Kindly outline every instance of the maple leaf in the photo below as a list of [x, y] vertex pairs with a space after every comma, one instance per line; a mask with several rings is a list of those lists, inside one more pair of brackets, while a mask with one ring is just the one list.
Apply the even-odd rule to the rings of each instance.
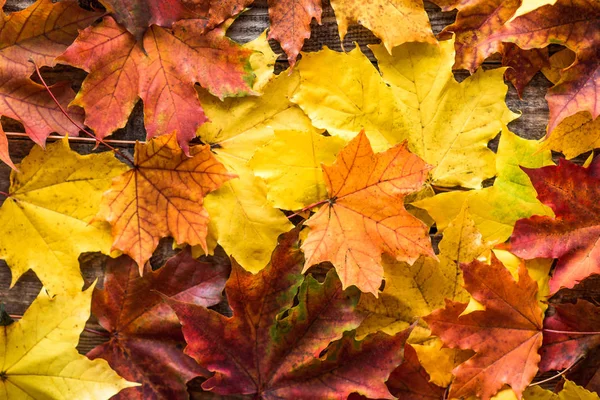
[[187, 398], [187, 381], [199, 375], [207, 376], [208, 372], [183, 353], [182, 348], [185, 343], [179, 322], [170, 308], [163, 302], [159, 292], [166, 296], [207, 307], [219, 304], [229, 269], [228, 265], [216, 262], [202, 262], [195, 260], [187, 249], [168, 260], [165, 265], [156, 271], [152, 271], [148, 264], [144, 275], [140, 277], [136, 263], [124, 256], [108, 262], [105, 274], [104, 290], [95, 289], [92, 301], [92, 311], [102, 326], [110, 332], [110, 341], [99, 345], [88, 353], [89, 359], [104, 358], [123, 378], [141, 383], [141, 386], [123, 391], [113, 399], [142, 399]]
[[[454, 377], [452, 373], [454, 369], [472, 356], [473, 352], [469, 350], [452, 349], [445, 347], [442, 341], [437, 337], [433, 336], [421, 344], [411, 343], [411, 345], [417, 353], [419, 362], [430, 376], [430, 382], [438, 386], [443, 387], [449, 386]], [[412, 340], [409, 337], [409, 342]]]
[[435, 257], [428, 234], [427, 226], [404, 209], [403, 196], [421, 189], [431, 167], [417, 156], [410, 153], [405, 144], [396, 146], [382, 153], [374, 154], [366, 135], [363, 131], [338, 154], [336, 162], [331, 166], [322, 166], [329, 197], [328, 203], [305, 223], [311, 229], [302, 247], [306, 257], [304, 270], [320, 262], [331, 261], [340, 275], [343, 287], [355, 285], [362, 291], [373, 293], [376, 297], [383, 277], [383, 268], [381, 264], [381, 254], [386, 253], [399, 260], [412, 264], [421, 254]]
[[[375, 35], [381, 39], [387, 50], [391, 53], [393, 48], [406, 42], [423, 42], [436, 43], [432, 32], [427, 14], [424, 9], [422, 0], [368, 0], [360, 3], [353, 0], [331, 0], [331, 5], [335, 12], [336, 18], [341, 39], [344, 39], [348, 30], [348, 24], [356, 22], [372, 31]], [[404, 21], [400, 25], [399, 21]]]
[[573, 64], [562, 71], [561, 80], [549, 90], [546, 97], [550, 110], [550, 119], [547, 130], [549, 134], [567, 117], [582, 111], [588, 111], [594, 119], [600, 115], [600, 92], [596, 89], [600, 84], [600, 65], [599, 61], [600, 37], [600, 4], [595, 0], [559, 0], [553, 5], [547, 5], [511, 21], [492, 35], [489, 39], [515, 43], [523, 49], [541, 48], [553, 43], [564, 45], [577, 53], [577, 59]]
[[269, 0], [269, 14], [271, 22], [271, 28], [269, 34], [269, 39], [274, 39], [280, 42], [283, 49], [287, 55], [291, 66], [295, 64], [298, 55], [303, 45], [305, 39], [309, 38], [311, 34], [310, 24], [313, 18], [320, 24], [322, 11], [321, 0]]
[[430, 376], [421, 365], [416, 352], [411, 345], [405, 343], [404, 352], [404, 362], [392, 372], [386, 384], [393, 395], [401, 399], [412, 400], [434, 399], [439, 400], [444, 398], [445, 389], [430, 382]]
[[111, 189], [103, 195], [98, 217], [111, 223], [114, 239], [113, 248], [118, 249], [131, 256], [137, 263], [142, 274], [144, 265], [151, 256], [160, 238], [171, 235], [180, 244], [201, 245], [206, 251], [206, 239], [208, 219], [208, 213], [203, 206], [203, 199], [208, 193], [217, 189], [225, 182], [235, 177], [213, 156], [208, 145], [190, 147], [190, 158], [178, 146], [175, 132], [170, 135], [156, 138], [146, 143], [136, 143], [135, 150], [134, 168], [113, 179]]
[[275, 131], [275, 137], [264, 146], [256, 151], [248, 165], [256, 175], [265, 180], [269, 190], [267, 197], [277, 209], [296, 210], [317, 202], [323, 200], [327, 194], [321, 170], [321, 163], [329, 164], [335, 161], [335, 157], [345, 144], [345, 141], [338, 137], [326, 137], [314, 131]]
[[[540, 371], [545, 372], [551, 370], [557, 370], [570, 367], [581, 358], [600, 344], [600, 334], [587, 335], [580, 332], [596, 332], [600, 327], [600, 319], [598, 315], [598, 306], [579, 298], [576, 304], [559, 304], [554, 307], [555, 313], [544, 320], [544, 341], [540, 353], [542, 357], [540, 364]], [[554, 331], [562, 331], [573, 332], [573, 334], [553, 332]]]
[[75, 292], [69, 295], [61, 294], [52, 297], [43, 288], [19, 321], [2, 327], [0, 337], [0, 346], [3, 350], [0, 354], [0, 392], [8, 399], [45, 399], [84, 398], [94, 400], [105, 400], [125, 388], [138, 386], [138, 383], [129, 382], [117, 375], [104, 360], [90, 360], [79, 354], [76, 348], [81, 333], [90, 314], [90, 303], [93, 287], [83, 292]]
[[[481, 71], [459, 83], [454, 78], [451, 67], [454, 60], [452, 40], [435, 45], [410, 43], [395, 48], [391, 56], [382, 46], [371, 46], [384, 79], [367, 59], [357, 49], [345, 54], [328, 50], [306, 55], [298, 65], [302, 81], [293, 99], [307, 114], [317, 128], [325, 129], [331, 134], [349, 140], [363, 128], [377, 152], [407, 140], [410, 150], [435, 167], [432, 173], [433, 185], [445, 186], [481, 187], [481, 182], [494, 174], [494, 155], [486, 145], [501, 131], [502, 127], [518, 116], [509, 110], [504, 102], [507, 89], [502, 76], [504, 70]], [[344, 69], [344, 74], [335, 73], [339, 68]]]
[[231, 171], [239, 175], [240, 179], [233, 180], [225, 183], [221, 188], [207, 196], [205, 203], [210, 215], [209, 231], [228, 254], [234, 257], [238, 263], [251, 272], [258, 272], [268, 264], [279, 235], [290, 230], [293, 226], [281, 211], [275, 208], [267, 198], [268, 188], [263, 180], [255, 176], [247, 164], [256, 150], [273, 139], [275, 130], [313, 131], [310, 119], [294, 104], [289, 100], [299, 83], [299, 76], [296, 71], [290, 74], [283, 73], [275, 77], [264, 86], [263, 95], [259, 97], [229, 98], [221, 101], [209, 95], [203, 90], [199, 91], [199, 96], [211, 121], [199, 127], [198, 134], [203, 142], [211, 145], [216, 158]]
[[456, 218], [464, 206], [468, 206], [470, 215], [484, 240], [495, 244], [504, 242], [511, 236], [515, 224], [519, 219], [529, 217], [533, 215], [552, 215], [551, 209], [540, 202], [536, 197], [536, 193], [529, 177], [519, 166], [530, 168], [537, 168], [552, 164], [551, 151], [543, 150], [543, 142], [523, 139], [504, 128], [500, 140], [496, 160], [496, 166], [497, 176], [493, 186], [473, 191], [459, 191], [444, 193], [412, 203], [413, 206], [425, 209], [436, 222], [437, 230], [442, 231]]
[[594, 160], [589, 168], [580, 167], [561, 158], [558, 166], [549, 166], [537, 169], [523, 169], [531, 179], [540, 201], [552, 208], [556, 216], [535, 216], [517, 221], [511, 241], [511, 249], [516, 255], [528, 259], [539, 257], [558, 258], [559, 260], [550, 283], [550, 287], [552, 294], [562, 287], [572, 288], [578, 281], [599, 272], [596, 241], [600, 235], [597, 226], [598, 222], [595, 216], [596, 203], [595, 197], [598, 190], [600, 161]]
[[237, 44], [225, 36], [225, 27], [219, 27], [204, 33], [203, 20], [184, 20], [174, 23], [169, 30], [153, 24], [144, 35], [141, 43], [110, 17], [106, 17], [101, 24], [83, 30], [77, 40], [59, 57], [60, 61], [83, 69], [90, 72], [74, 102], [86, 110], [86, 122], [101, 138], [111, 134], [114, 130], [125, 126], [127, 119], [138, 99], [142, 98], [144, 106], [144, 121], [148, 139], [176, 131], [180, 146], [187, 154], [189, 141], [194, 138], [196, 129], [207, 120], [195, 90], [196, 82], [219, 98], [251, 94], [254, 77], [249, 60], [253, 51]]
[[490, 266], [478, 261], [461, 265], [466, 289], [486, 309], [462, 315], [468, 304], [448, 301], [445, 308], [434, 312], [424, 318], [435, 335], [439, 336], [447, 347], [474, 350], [476, 354], [453, 371], [456, 377], [450, 389], [449, 398], [457, 398], [473, 395], [487, 400], [500, 390], [504, 384], [508, 384], [519, 397], [535, 375], [540, 358], [537, 352], [542, 343], [542, 322], [543, 314], [536, 299], [537, 285], [529, 276], [525, 267], [520, 267], [518, 281], [515, 281], [509, 272], [494, 256]]
[[101, 221], [92, 222], [103, 192], [109, 188], [111, 179], [124, 171], [126, 167], [110, 153], [95, 154], [82, 156], [71, 150], [66, 138], [47, 146], [46, 151], [35, 146], [20, 165], [20, 172], [12, 171], [9, 195], [0, 208], [0, 223], [3, 227], [3, 233], [0, 237], [0, 256], [7, 262], [12, 274], [11, 286], [31, 268], [51, 294], [82, 291], [83, 281], [80, 273], [78, 258], [81, 253], [99, 251], [109, 254], [111, 241], [109, 225]]
[[[167, 303], [174, 309], [182, 323], [184, 335], [188, 344], [185, 351], [215, 375], [202, 384], [203, 389], [222, 395], [253, 394], [266, 398], [322, 398], [346, 396], [356, 389], [381, 397], [390, 398], [384, 382], [391, 371], [401, 360], [403, 346], [407, 333], [392, 337], [385, 335], [374, 336], [357, 343], [350, 334], [329, 347], [330, 342], [342, 338], [343, 332], [355, 328], [363, 318], [355, 309], [359, 292], [355, 289], [343, 289], [333, 270], [329, 272], [323, 283], [319, 283], [310, 275], [305, 278], [301, 275], [302, 256], [297, 245], [298, 233], [298, 229], [282, 236], [269, 265], [254, 276], [233, 262], [231, 275], [226, 285], [226, 295], [233, 312], [233, 317], [226, 317], [203, 307], [167, 298]], [[326, 356], [319, 359], [320, 353], [327, 348]], [[298, 297], [297, 305], [293, 306], [296, 293]]]
[[[0, 114], [22, 122], [29, 137], [40, 146], [44, 146], [47, 137], [51, 132], [68, 133], [76, 137], [78, 131], [63, 113], [43, 86], [32, 81], [29, 77], [34, 71], [34, 65], [30, 60], [39, 65], [54, 66], [56, 57], [75, 39], [78, 30], [90, 24], [98, 17], [100, 13], [89, 12], [79, 7], [77, 2], [69, 0], [54, 4], [51, 0], [39, 0], [24, 10], [7, 15], [0, 11], [0, 54], [3, 60], [0, 75]], [[60, 104], [65, 108], [74, 96], [73, 92], [67, 84], [59, 83], [50, 88]], [[1, 159], [10, 166], [14, 168], [9, 155], [5, 133], [0, 130]], [[71, 116], [76, 120], [82, 120], [82, 112], [72, 109]]]

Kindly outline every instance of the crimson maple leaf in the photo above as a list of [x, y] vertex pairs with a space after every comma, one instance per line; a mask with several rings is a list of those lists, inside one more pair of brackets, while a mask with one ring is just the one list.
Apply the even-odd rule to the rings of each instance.
[[457, 398], [475, 396], [488, 400], [507, 383], [519, 397], [537, 373], [540, 358], [538, 350], [542, 343], [542, 322], [543, 314], [536, 297], [537, 291], [537, 283], [529, 277], [526, 267], [522, 264], [519, 269], [517, 283], [506, 268], [494, 256], [490, 265], [477, 261], [461, 265], [466, 288], [471, 294], [473, 298], [485, 306], [485, 310], [462, 315], [468, 304], [446, 300], [446, 308], [435, 311], [424, 318], [435, 335], [441, 338], [447, 347], [474, 350], [476, 354], [453, 370], [455, 377], [450, 389], [449, 398]]
[[109, 341], [98, 346], [87, 354], [91, 359], [103, 358], [123, 377], [130, 381], [141, 383], [142, 386], [126, 389], [112, 399], [148, 399], [187, 398], [187, 381], [197, 376], [210, 376], [208, 372], [183, 353], [184, 340], [178, 320], [174, 313], [163, 301], [158, 292], [171, 298], [185, 301], [206, 307], [219, 303], [229, 269], [226, 263], [197, 261], [191, 255], [190, 249], [186, 249], [170, 259], [159, 270], [153, 271], [147, 263], [145, 276], [140, 277], [136, 262], [124, 256], [108, 262], [105, 273], [104, 290], [95, 289], [92, 300], [92, 313], [98, 318], [99, 322], [111, 335]]
[[[543, 345], [540, 351], [541, 356], [540, 369], [543, 372], [571, 367], [576, 362], [591, 351], [600, 345], [600, 311], [597, 306], [580, 298], [575, 304], [557, 304], [554, 308], [555, 313], [544, 320], [544, 338]], [[574, 332], [572, 334], [554, 331]]]
[[[404, 345], [408, 332], [392, 336], [377, 334], [360, 341], [354, 340], [354, 333], [343, 332], [356, 328], [365, 317], [355, 311], [359, 293], [356, 288], [344, 289], [332, 269], [321, 284], [311, 276], [302, 277], [302, 256], [297, 243], [298, 233], [298, 229], [280, 237], [280, 243], [274, 252], [270, 265], [254, 276], [233, 262], [231, 275], [226, 285], [227, 300], [233, 311], [233, 317], [226, 317], [203, 307], [167, 298], [168, 304], [175, 310], [182, 324], [187, 346], [184, 352], [197, 360], [199, 364], [216, 374], [202, 384], [203, 388], [222, 395], [252, 394], [265, 399], [285, 398], [304, 399], [343, 397], [357, 391], [375, 398], [392, 398], [384, 384], [390, 372], [401, 362]], [[296, 294], [299, 302], [294, 307]]]
[[590, 275], [600, 273], [600, 247], [597, 242], [600, 237], [600, 208], [597, 200], [600, 196], [600, 159], [596, 158], [589, 168], [580, 167], [571, 162], [561, 159], [558, 166], [549, 166], [537, 169], [521, 168], [526, 172], [537, 192], [538, 199], [554, 211], [556, 217], [537, 216], [517, 221], [511, 240], [512, 251], [517, 255], [526, 259], [539, 258], [558, 258], [558, 263], [550, 282], [551, 292], [555, 292], [562, 287], [570, 288]]

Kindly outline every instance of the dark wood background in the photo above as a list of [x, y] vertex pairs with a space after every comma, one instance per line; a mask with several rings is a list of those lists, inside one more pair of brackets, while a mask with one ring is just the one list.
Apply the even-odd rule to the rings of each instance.
[[[509, 92], [506, 100], [509, 107], [514, 111], [521, 111], [523, 116], [508, 125], [512, 131], [525, 138], [532, 139], [541, 138], [545, 133], [548, 115], [548, 107], [544, 98], [546, 91], [551, 85], [542, 74], [538, 73], [524, 92], [523, 98], [519, 99], [513, 87], [509, 83]], [[10, 291], [11, 273], [6, 264], [0, 260], [0, 299], [9, 314], [22, 315], [42, 287], [35, 274], [29, 270]], [[255, 38], [269, 26], [269, 21], [266, 0], [257, 0], [252, 8], [239, 17], [230, 29], [229, 36], [239, 42], [244, 43]], [[305, 43], [304, 51], [317, 51], [324, 46], [341, 51], [342, 45], [338, 33], [336, 21], [328, 0], [324, 0], [324, 12], [321, 26], [313, 21], [311, 38]], [[113, 142], [112, 144], [132, 153], [133, 145], [128, 141], [145, 139], [142, 110], [139, 103], [126, 127], [108, 138], [128, 143]], [[60, 65], [52, 69], [44, 68], [43, 73], [49, 83], [61, 80], [71, 80], [74, 89], [78, 90], [86, 74], [80, 70]], [[101, 286], [105, 256], [91, 253], [80, 256], [81, 271], [88, 284], [98, 277]], [[352, 26], [343, 42], [344, 48], [351, 48], [356, 41], [374, 63], [373, 56], [366, 45], [380, 42], [370, 31], [360, 26]], [[556, 299], [568, 300], [583, 297], [593, 300], [600, 300], [600, 279], [592, 279], [570, 291], [561, 291]], [[436, 34], [454, 21], [455, 12], [444, 13], [432, 3], [425, 2], [425, 7], [429, 15], [432, 27]], [[34, 144], [27, 138], [13, 136], [9, 138], [10, 151], [13, 161], [17, 163], [28, 154]], [[105, 340], [105, 337], [83, 331], [78, 348], [81, 353], [85, 353]], [[154, 266], [160, 265], [169, 254], [170, 241], [164, 240], [151, 261]], [[8, 0], [4, 8], [6, 12], [18, 11], [32, 4], [35, 0]], [[10, 170], [6, 165], [0, 162], [0, 190], [8, 191]], [[81, 153], [88, 153], [92, 151], [95, 144], [74, 139], [71, 144], [74, 149]], [[2, 123], [6, 132], [23, 132], [22, 126], [16, 122], [3, 118]], [[500, 66], [500, 57], [493, 57], [485, 62], [483, 68], [495, 68]], [[277, 61], [276, 72], [280, 72], [289, 67], [284, 54]], [[92, 316], [87, 326], [92, 329], [103, 330]], [[456, 79], [461, 80], [468, 76], [467, 71], [455, 71]], [[283, 53], [276, 42], [271, 42], [272, 47], [279, 54]], [[497, 142], [492, 141], [490, 147], [495, 148]]]

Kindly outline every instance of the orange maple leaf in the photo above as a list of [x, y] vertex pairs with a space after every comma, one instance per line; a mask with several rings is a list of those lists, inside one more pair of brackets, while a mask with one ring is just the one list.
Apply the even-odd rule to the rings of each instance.
[[331, 261], [335, 267], [344, 287], [355, 285], [361, 290], [377, 295], [383, 276], [383, 268], [381, 264], [381, 254], [385, 252], [402, 261], [413, 263], [421, 254], [435, 257], [426, 225], [406, 211], [403, 200], [406, 195], [421, 189], [431, 167], [418, 157], [408, 151], [406, 144], [398, 145], [382, 153], [374, 154], [364, 130], [340, 152], [333, 166], [322, 166], [329, 196], [329, 202], [305, 223], [311, 230], [302, 247], [306, 257], [304, 270], [317, 263]]
[[537, 283], [529, 277], [526, 267], [522, 264], [519, 269], [519, 277], [517, 282], [499, 260], [493, 257], [491, 266], [476, 260], [471, 263], [461, 265], [466, 288], [476, 300], [485, 306], [485, 310], [481, 310], [462, 315], [468, 304], [446, 300], [446, 307], [435, 311], [424, 318], [435, 336], [439, 336], [447, 347], [474, 350], [476, 354], [453, 370], [454, 377], [448, 398], [467, 398], [475, 396], [488, 400], [506, 384], [510, 385], [519, 398], [538, 371], [538, 364], [541, 358], [538, 351], [542, 343], [542, 324], [543, 314], [536, 297], [538, 289]]
[[206, 241], [208, 213], [203, 206], [203, 199], [208, 193], [217, 189], [225, 182], [235, 177], [213, 156], [208, 145], [190, 147], [191, 157], [187, 157], [178, 146], [175, 133], [159, 137], [146, 143], [135, 143], [135, 153], [134, 168], [113, 179], [111, 189], [104, 194], [98, 216], [111, 224], [114, 238], [113, 249], [118, 249], [131, 256], [138, 264], [142, 273], [145, 262], [150, 258], [160, 239], [170, 235], [180, 244], [200, 245], [206, 250]]

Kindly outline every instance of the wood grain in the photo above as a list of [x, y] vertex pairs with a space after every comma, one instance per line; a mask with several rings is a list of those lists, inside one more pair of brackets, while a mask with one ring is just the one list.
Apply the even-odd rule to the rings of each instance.
[[[544, 97], [550, 84], [542, 75], [538, 74], [524, 92], [522, 100], [511, 85], [507, 98], [507, 104], [512, 110], [521, 112], [522, 116], [508, 126], [517, 134], [527, 139], [536, 139], [544, 136], [548, 115], [548, 108]], [[333, 11], [326, 0], [322, 24], [318, 25], [313, 21], [311, 38], [305, 43], [304, 51], [317, 51], [325, 46], [340, 51], [354, 47], [356, 42], [374, 63], [374, 58], [367, 45], [380, 42], [377, 38], [365, 28], [358, 26], [351, 27], [343, 43], [340, 40]], [[4, 262], [0, 260], [0, 302], [4, 303], [9, 314], [22, 314], [40, 291], [42, 285], [31, 271], [23, 276], [10, 291], [11, 272]], [[252, 40], [269, 27], [269, 21], [266, 0], [258, 0], [255, 5], [237, 19], [228, 33], [231, 38], [242, 43]], [[117, 140], [145, 140], [142, 109], [138, 103], [126, 127], [111, 136]], [[96, 279], [101, 283], [103, 275], [103, 265], [106, 259], [102, 254], [85, 254], [80, 257], [81, 271], [88, 285]], [[60, 65], [52, 69], [44, 68], [43, 75], [51, 83], [61, 80], [69, 80], [76, 91], [79, 87], [86, 74], [82, 71], [71, 67]], [[589, 280], [573, 290], [561, 292], [559, 297], [570, 301], [580, 297], [596, 300], [600, 299], [600, 278]], [[434, 32], [438, 33], [445, 26], [453, 22], [456, 13], [444, 13], [431, 3], [425, 3]], [[34, 143], [25, 138], [11, 138], [9, 142], [12, 159], [17, 162], [27, 155]], [[83, 331], [78, 348], [80, 352], [85, 353], [102, 342], [107, 338]], [[13, 12], [24, 8], [33, 3], [33, 0], [8, 0], [4, 8], [8, 12]], [[0, 162], [0, 190], [7, 191], [9, 184], [10, 169]], [[168, 253], [169, 241], [163, 241], [161, 249], [153, 259], [153, 265], [160, 265]], [[23, 132], [22, 127], [18, 122], [3, 118], [2, 123], [7, 131]], [[83, 154], [94, 151], [93, 144], [73, 143], [72, 148]], [[283, 54], [277, 61], [276, 72], [281, 72], [289, 66]], [[494, 68], [499, 66], [499, 57], [494, 57], [484, 63], [484, 68]], [[88, 328], [102, 330], [93, 316], [88, 323]], [[468, 77], [467, 71], [456, 71], [458, 81]], [[125, 151], [132, 152], [132, 145], [123, 144], [119, 146]], [[271, 42], [272, 47], [279, 54], [283, 53], [276, 42]], [[489, 146], [494, 149], [497, 144], [496, 140]]]

